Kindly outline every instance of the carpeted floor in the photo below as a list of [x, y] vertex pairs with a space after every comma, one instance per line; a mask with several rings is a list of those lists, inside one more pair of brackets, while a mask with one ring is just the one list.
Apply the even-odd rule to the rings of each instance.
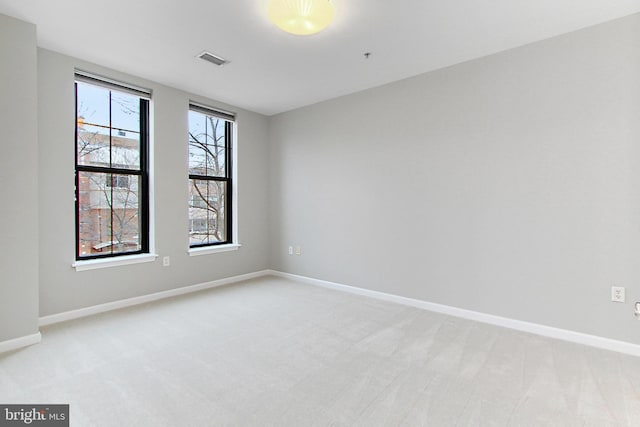
[[70, 403], [71, 426], [374, 426], [379, 425], [480, 426], [579, 426], [640, 425], [640, 358], [600, 350], [272, 277], [264, 278], [42, 328], [43, 343], [0, 356], [0, 403]]

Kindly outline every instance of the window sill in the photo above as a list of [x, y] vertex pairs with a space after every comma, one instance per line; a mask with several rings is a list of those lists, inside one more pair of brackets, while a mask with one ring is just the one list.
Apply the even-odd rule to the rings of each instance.
[[135, 254], [137, 255], [132, 255], [109, 258], [86, 260], [82, 261], [82, 260], [74, 262], [72, 266], [77, 271], [82, 271], [98, 269], [119, 266], [149, 262], [154, 262], [159, 255], [153, 254]]
[[237, 243], [231, 243], [233, 244], [228, 244], [213, 246], [204, 247], [190, 248], [188, 252], [190, 256], [197, 256], [210, 254], [223, 252], [234, 251], [238, 250], [242, 245]]

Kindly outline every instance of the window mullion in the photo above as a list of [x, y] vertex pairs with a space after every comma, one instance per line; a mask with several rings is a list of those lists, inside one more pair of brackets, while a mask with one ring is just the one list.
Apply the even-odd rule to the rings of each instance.
[[139, 170], [132, 169], [114, 168], [95, 166], [85, 165], [77, 165], [76, 168], [77, 171], [87, 172], [104, 173], [112, 173], [122, 175], [135, 175], [140, 176], [144, 175], [143, 171]]

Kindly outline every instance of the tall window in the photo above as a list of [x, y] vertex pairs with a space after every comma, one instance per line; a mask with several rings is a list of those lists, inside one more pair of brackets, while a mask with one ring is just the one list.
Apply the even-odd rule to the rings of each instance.
[[75, 90], [76, 96], [76, 156], [75, 173], [76, 195], [76, 259], [80, 260], [149, 252], [148, 175], [149, 92], [123, 84], [104, 80], [85, 74], [76, 74]]
[[231, 210], [232, 178], [231, 180], [232, 157], [231, 153], [234, 116], [229, 114], [194, 104], [190, 104], [189, 115], [189, 214], [189, 223], [190, 247], [197, 247], [223, 244], [232, 242]]

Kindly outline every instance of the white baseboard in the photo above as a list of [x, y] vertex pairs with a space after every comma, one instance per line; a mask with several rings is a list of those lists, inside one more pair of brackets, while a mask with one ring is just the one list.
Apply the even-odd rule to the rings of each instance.
[[364, 296], [414, 307], [453, 316], [508, 328], [557, 339], [636, 356], [640, 356], [640, 345], [553, 327], [498, 316], [435, 303], [395, 295], [341, 284], [273, 270], [267, 270], [268, 274], [279, 277], [286, 278], [305, 283]]
[[0, 353], [15, 350], [35, 344], [41, 342], [41, 333], [40, 332], [33, 334], [24, 336], [0, 342]]
[[[304, 283], [405, 305], [453, 316], [481, 322], [548, 337], [636, 356], [640, 356], [640, 345], [548, 326], [435, 303], [341, 284], [273, 270], [263, 270], [255, 272], [184, 287], [98, 305], [42, 317], [39, 318], [39, 326], [44, 326], [118, 309], [225, 285], [268, 275], [285, 278]], [[40, 333], [5, 341], [0, 342], [0, 352], [9, 351], [41, 342]]]
[[69, 311], [41, 317], [39, 319], [39, 327], [93, 315], [109, 311], [141, 304], [185, 294], [199, 291], [259, 277], [269, 274], [269, 270], [264, 270], [256, 272], [240, 275], [189, 286], [169, 290], [127, 299], [120, 300], [102, 304]]

